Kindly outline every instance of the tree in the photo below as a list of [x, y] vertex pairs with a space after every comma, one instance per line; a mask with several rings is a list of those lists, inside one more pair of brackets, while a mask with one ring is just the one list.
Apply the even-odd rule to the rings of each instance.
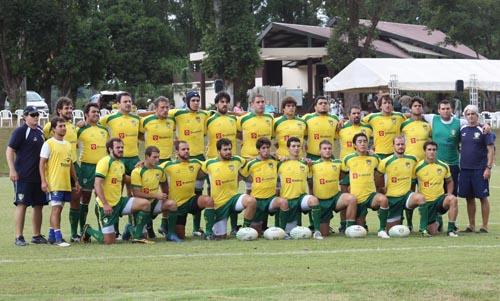
[[254, 1], [254, 8], [257, 28], [262, 29], [270, 22], [278, 22], [309, 25], [319, 25], [321, 21], [318, 17], [318, 13], [323, 7], [323, 0], [269, 0], [267, 1]]

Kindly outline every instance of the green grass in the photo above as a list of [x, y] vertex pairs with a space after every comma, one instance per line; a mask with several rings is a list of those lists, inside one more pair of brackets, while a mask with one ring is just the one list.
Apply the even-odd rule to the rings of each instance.
[[[265, 241], [241, 242], [234, 239], [213, 242], [190, 240], [179, 245], [158, 240], [155, 245], [134, 245], [127, 243], [105, 246], [94, 243], [87, 245], [74, 244], [68, 248], [32, 245], [22, 248], [13, 245], [13, 224], [12, 187], [7, 178], [0, 178], [0, 245], [0, 300], [135, 300], [139, 299], [178, 300], [420, 300], [498, 300], [500, 265], [500, 216], [496, 202], [500, 194], [498, 180], [492, 182], [492, 205], [490, 234], [464, 234], [457, 238], [448, 238], [443, 235], [425, 239], [413, 234], [407, 239], [379, 240], [373, 231], [377, 225], [376, 214], [370, 211], [368, 221], [371, 232], [367, 238], [356, 240], [334, 235], [322, 241]], [[68, 207], [63, 212], [63, 230], [65, 237], [69, 236]], [[466, 223], [466, 212], [462, 199], [459, 214], [459, 225], [462, 229]], [[26, 238], [31, 236], [30, 215], [28, 214], [25, 232]], [[44, 233], [47, 229], [49, 207], [44, 210]], [[493, 170], [493, 179], [499, 179], [500, 167]], [[95, 217], [90, 212], [88, 221], [95, 225]], [[339, 218], [335, 217], [331, 225], [337, 227]], [[414, 224], [419, 222], [416, 214]]]

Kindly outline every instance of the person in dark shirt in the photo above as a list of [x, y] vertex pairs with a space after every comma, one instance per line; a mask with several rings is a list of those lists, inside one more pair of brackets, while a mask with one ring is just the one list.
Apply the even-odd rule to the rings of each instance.
[[23, 235], [26, 207], [33, 206], [33, 216], [32, 220], [33, 228], [33, 236], [31, 242], [35, 244], [44, 244], [48, 241], [41, 235], [42, 211], [43, 206], [47, 204], [45, 193], [41, 189], [41, 182], [39, 172], [39, 167], [40, 151], [44, 142], [43, 130], [38, 124], [39, 113], [36, 108], [32, 106], [27, 106], [23, 112], [24, 124], [13, 131], [6, 150], [6, 156], [9, 169], [9, 175], [14, 184], [15, 196], [14, 205], [16, 206], [15, 213], [15, 244], [19, 246], [23, 246], [27, 245]]

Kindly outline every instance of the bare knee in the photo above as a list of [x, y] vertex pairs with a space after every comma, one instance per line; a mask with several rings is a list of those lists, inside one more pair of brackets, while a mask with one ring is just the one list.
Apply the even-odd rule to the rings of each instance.
[[310, 196], [307, 202], [309, 207], [311, 207], [319, 205], [319, 200], [315, 196], [311, 196], [311, 198]]
[[254, 197], [250, 196], [246, 196], [243, 200], [243, 204], [245, 208], [256, 208], [256, 199]]

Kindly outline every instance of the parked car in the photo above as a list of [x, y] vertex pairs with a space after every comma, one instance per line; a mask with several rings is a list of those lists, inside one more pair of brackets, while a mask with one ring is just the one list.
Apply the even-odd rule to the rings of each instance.
[[112, 110], [112, 106], [116, 99], [117, 95], [124, 92], [125, 91], [99, 91], [101, 92], [90, 97], [90, 103], [98, 103], [101, 109], [105, 109]]
[[[49, 108], [44, 98], [41, 97], [37, 92], [33, 91], [26, 91], [27, 105], [28, 106], [33, 106], [42, 111], [49, 112]], [[9, 99], [6, 99], [5, 104], [5, 109], [11, 110], [10, 109], [10, 104], [8, 100]]]

